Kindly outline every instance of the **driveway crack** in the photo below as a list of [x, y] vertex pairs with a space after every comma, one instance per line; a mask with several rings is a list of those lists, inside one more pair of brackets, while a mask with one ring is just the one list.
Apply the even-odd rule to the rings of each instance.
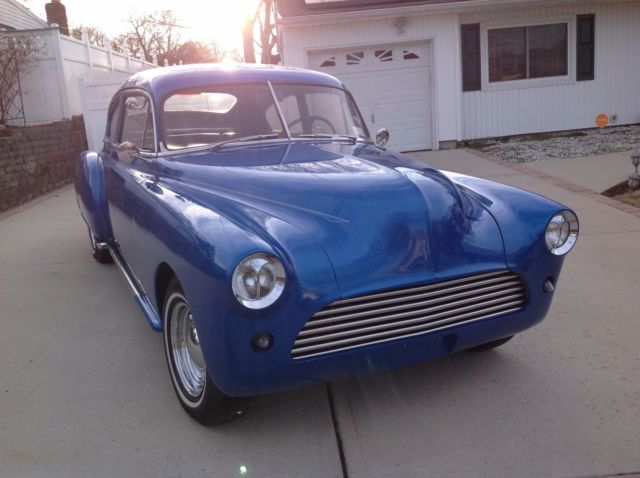
[[337, 415], [335, 403], [335, 397], [332, 385], [328, 382], [327, 387], [327, 394], [335, 436], [339, 454], [343, 478], [348, 478], [348, 472], [346, 458], [344, 451], [343, 444], [342, 435]]

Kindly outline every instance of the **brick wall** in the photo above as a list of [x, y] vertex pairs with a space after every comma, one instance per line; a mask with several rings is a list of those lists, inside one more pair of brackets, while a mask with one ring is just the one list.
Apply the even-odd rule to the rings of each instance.
[[21, 204], [68, 183], [73, 179], [75, 161], [79, 153], [87, 149], [84, 125], [81, 117], [75, 117], [70, 121], [64, 121], [41, 126], [0, 130], [0, 212]]

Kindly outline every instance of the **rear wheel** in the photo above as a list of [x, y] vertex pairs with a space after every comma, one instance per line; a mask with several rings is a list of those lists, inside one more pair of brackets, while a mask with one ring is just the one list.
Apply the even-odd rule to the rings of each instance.
[[480, 352], [485, 351], [496, 348], [502, 345], [511, 340], [515, 336], [511, 335], [513, 336], [504, 337], [504, 338], [489, 342], [467, 349], [467, 351], [476, 352]]
[[98, 247], [98, 241], [93, 233], [89, 227], [88, 232], [90, 241], [90, 245], [92, 253], [92, 256], [97, 262], [105, 264], [114, 262], [107, 247]]
[[243, 415], [246, 410], [247, 399], [232, 398], [225, 395], [216, 387], [208, 375], [195, 323], [187, 300], [177, 279], [173, 278], [168, 287], [163, 309], [164, 324], [163, 329], [165, 353], [173, 385], [180, 403], [186, 412], [199, 423], [208, 426], [219, 424]]

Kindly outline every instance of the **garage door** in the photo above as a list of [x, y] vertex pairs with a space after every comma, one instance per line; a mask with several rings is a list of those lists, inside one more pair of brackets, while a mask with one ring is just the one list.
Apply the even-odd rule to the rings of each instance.
[[309, 60], [311, 68], [331, 74], [342, 80], [354, 96], [372, 135], [380, 128], [385, 127], [390, 131], [390, 148], [403, 151], [426, 149], [432, 149], [432, 115], [430, 45], [426, 43], [367, 47], [357, 47], [346, 49], [309, 53]]

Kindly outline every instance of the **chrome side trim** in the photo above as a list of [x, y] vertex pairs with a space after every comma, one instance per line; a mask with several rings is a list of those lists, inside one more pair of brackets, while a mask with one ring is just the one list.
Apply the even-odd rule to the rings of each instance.
[[135, 299], [153, 330], [160, 332], [162, 329], [162, 323], [144, 290], [129, 267], [117, 248], [110, 244], [107, 244], [110, 254], [114, 261], [114, 263], [122, 275], [133, 294]]

